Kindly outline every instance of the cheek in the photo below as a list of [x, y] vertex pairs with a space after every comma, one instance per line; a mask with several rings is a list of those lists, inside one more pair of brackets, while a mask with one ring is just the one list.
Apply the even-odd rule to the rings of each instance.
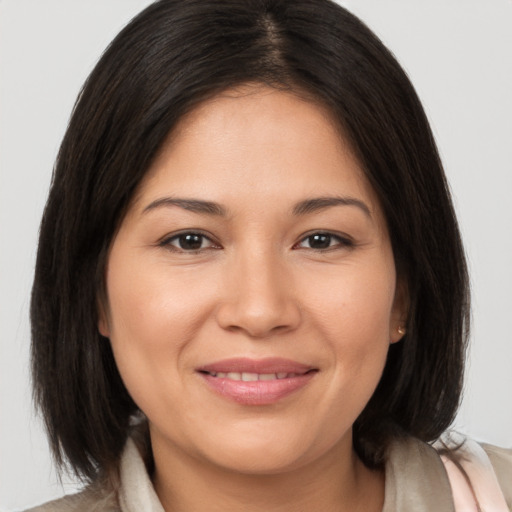
[[212, 293], [212, 283], [198, 278], [192, 269], [177, 269], [142, 259], [138, 263], [136, 258], [132, 258], [131, 263], [126, 263], [119, 258], [107, 275], [107, 285], [109, 293], [110, 315], [110, 326], [113, 336], [128, 342], [138, 343], [138, 340], [144, 340], [151, 345], [168, 345], [171, 339], [185, 339], [192, 334], [202, 316], [205, 308], [199, 306], [210, 302]]
[[348, 268], [336, 269], [325, 275], [317, 275], [315, 281], [315, 287], [304, 283], [302, 296], [308, 297], [308, 307], [311, 312], [310, 318], [317, 320], [317, 327], [325, 332], [327, 337], [336, 345], [345, 345], [363, 349], [365, 345], [372, 345], [376, 343], [389, 343], [390, 324], [392, 315], [395, 287], [395, 278], [394, 267], [391, 259], [390, 264], [379, 261], [360, 268]]
[[109, 324], [111, 344], [118, 369], [131, 396], [143, 410], [150, 409], [158, 402], [160, 393], [170, 389], [179, 392], [180, 383], [177, 377], [185, 362], [183, 355], [186, 348], [195, 337], [209, 313], [215, 289], [211, 286], [212, 282], [197, 279], [192, 272], [183, 269], [178, 277], [176, 269], [166, 268], [159, 265], [138, 264], [128, 258], [117, 258], [114, 252], [111, 258], [112, 264], [107, 274], [107, 285], [110, 310]]
[[371, 396], [380, 379], [385, 363], [390, 343], [390, 334], [395, 285], [394, 269], [392, 258], [387, 262], [378, 262], [358, 270], [354, 269], [338, 272], [329, 279], [317, 279], [314, 292], [310, 292], [308, 304], [313, 333], [320, 333], [327, 349], [325, 365], [332, 373], [330, 396], [336, 396], [340, 403], [352, 402], [354, 407], [361, 411]]

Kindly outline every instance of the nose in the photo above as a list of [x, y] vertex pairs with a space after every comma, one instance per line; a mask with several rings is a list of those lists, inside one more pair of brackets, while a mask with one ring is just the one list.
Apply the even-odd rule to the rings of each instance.
[[240, 331], [253, 338], [265, 338], [274, 334], [291, 331], [299, 325], [301, 318], [301, 313], [291, 280], [283, 262], [276, 261], [277, 258], [267, 254], [253, 255], [239, 258], [227, 271], [229, 275], [222, 293], [222, 299], [217, 309], [217, 321], [222, 328], [231, 331]]

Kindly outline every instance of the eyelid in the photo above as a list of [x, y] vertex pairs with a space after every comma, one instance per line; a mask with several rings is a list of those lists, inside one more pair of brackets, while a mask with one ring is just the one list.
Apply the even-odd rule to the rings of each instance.
[[303, 249], [310, 250], [316, 252], [325, 252], [335, 250], [343, 249], [352, 248], [356, 245], [355, 241], [349, 236], [343, 233], [334, 232], [326, 230], [314, 230], [302, 236], [300, 240], [294, 246], [294, 248], [298, 246], [303, 242], [309, 238], [315, 235], [325, 235], [337, 239], [340, 243], [321, 249], [310, 248], [304, 247], [297, 247]]
[[[221, 248], [219, 244], [215, 241], [211, 235], [205, 232], [200, 229], [187, 229], [169, 234], [163, 237], [158, 243], [158, 245], [172, 251], [177, 252], [191, 254], [197, 253], [208, 250]], [[209, 241], [214, 247], [208, 247], [197, 249], [188, 250], [182, 249], [171, 244], [170, 242], [180, 237], [188, 234], [193, 235], [198, 235]]]
[[[223, 248], [216, 242], [211, 235], [199, 229], [186, 229], [169, 234], [163, 237], [158, 243], [159, 246], [163, 247], [175, 252], [192, 254], [213, 249], [218, 249]], [[309, 250], [316, 252], [325, 252], [342, 249], [353, 248], [356, 244], [352, 238], [344, 233], [340, 233], [324, 230], [314, 230], [304, 234], [298, 242], [294, 244], [293, 249], [297, 248]], [[182, 249], [171, 244], [171, 242], [183, 235], [198, 235], [209, 241], [212, 246], [188, 250]], [[337, 244], [324, 248], [315, 248], [299, 247], [302, 242], [315, 235], [324, 235], [332, 238], [338, 240]]]

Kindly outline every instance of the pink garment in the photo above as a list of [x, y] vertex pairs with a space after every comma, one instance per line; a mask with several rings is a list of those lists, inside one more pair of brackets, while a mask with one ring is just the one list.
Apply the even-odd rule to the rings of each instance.
[[[453, 498], [456, 512], [510, 512], [501, 490], [494, 470], [489, 458], [483, 448], [473, 440], [461, 440], [462, 444], [453, 456], [442, 454], [441, 458], [445, 466], [452, 489]], [[450, 435], [450, 445], [455, 441], [454, 435]], [[437, 448], [443, 448], [442, 444], [438, 442]]]

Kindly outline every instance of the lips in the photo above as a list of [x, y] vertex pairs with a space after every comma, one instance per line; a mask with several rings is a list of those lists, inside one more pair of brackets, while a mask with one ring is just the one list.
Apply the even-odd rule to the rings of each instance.
[[250, 382], [261, 380], [261, 381], [265, 381], [296, 377], [302, 374], [297, 373], [288, 373], [286, 372], [268, 373], [236, 372], [208, 372], [211, 376], [219, 378], [226, 378], [230, 380]]
[[250, 405], [265, 405], [272, 404], [303, 388], [314, 376], [319, 371], [314, 367], [286, 359], [276, 358], [269, 358], [258, 360], [246, 358], [237, 358], [220, 361], [197, 368], [199, 374], [213, 391], [222, 396], [239, 404]]

